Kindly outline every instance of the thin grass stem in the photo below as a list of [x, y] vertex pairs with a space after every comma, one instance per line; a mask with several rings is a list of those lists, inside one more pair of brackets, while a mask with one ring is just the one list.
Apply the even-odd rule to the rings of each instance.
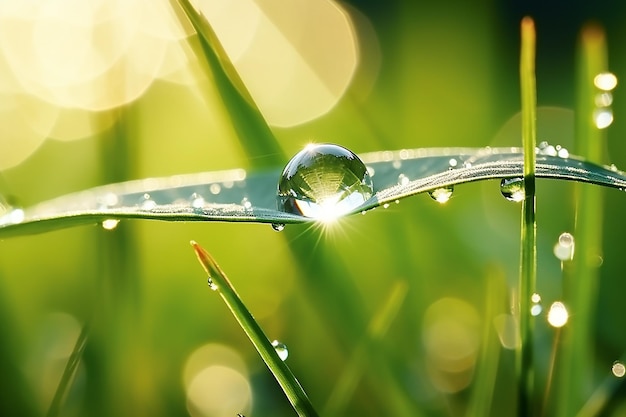
[[302, 417], [314, 417], [318, 415], [302, 387], [285, 362], [280, 359], [270, 341], [238, 295], [228, 278], [208, 252], [192, 240], [191, 244], [201, 264], [209, 276], [211, 288], [217, 291], [237, 321], [248, 337], [263, 360], [280, 385], [297, 414]]
[[520, 65], [522, 124], [522, 137], [524, 153], [524, 166], [523, 170], [525, 190], [525, 196], [522, 205], [521, 240], [521, 254], [519, 288], [519, 306], [520, 346], [517, 353], [518, 397], [518, 416], [528, 416], [533, 414], [532, 402], [534, 377], [533, 356], [533, 322], [531, 312], [531, 296], [535, 292], [536, 282], [536, 205], [535, 180], [536, 160], [535, 156], [536, 140], [536, 94], [535, 71], [535, 47], [536, 39], [534, 23], [531, 18], [525, 17], [521, 23], [521, 54]]
[[59, 383], [56, 390], [50, 406], [46, 415], [48, 417], [55, 417], [59, 416], [64, 402], [71, 387], [79, 365], [80, 365], [87, 342], [89, 335], [90, 325], [84, 325], [77, 339], [72, 352], [69, 358]]
[[[558, 370], [557, 417], [567, 417], [575, 415], [591, 392], [593, 371], [592, 348], [595, 303], [602, 242], [603, 212], [603, 194], [601, 188], [576, 184], [575, 203], [576, 210], [574, 234], [576, 241], [576, 250], [572, 263], [572, 271], [564, 282], [564, 300], [572, 314], [573, 318], [564, 329], [564, 342], [559, 353], [561, 365]], [[607, 56], [605, 36], [602, 28], [594, 24], [583, 27], [579, 52], [577, 74], [578, 81], [577, 92], [576, 126], [574, 151], [586, 159], [596, 162], [603, 161], [605, 152], [605, 130], [598, 127], [594, 119], [597, 108], [594, 98], [598, 91], [594, 83], [595, 76], [607, 70]]]

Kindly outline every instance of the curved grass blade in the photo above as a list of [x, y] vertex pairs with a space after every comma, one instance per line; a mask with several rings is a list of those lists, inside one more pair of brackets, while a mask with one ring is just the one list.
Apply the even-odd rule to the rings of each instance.
[[218, 292], [235, 318], [250, 340], [261, 357], [280, 385], [298, 415], [302, 417], [317, 417], [317, 414], [303, 389], [287, 365], [279, 357], [271, 343], [261, 328], [238, 295], [228, 278], [207, 251], [192, 240], [192, 245], [199, 261], [209, 276], [210, 287]]
[[[235, 170], [173, 176], [164, 178], [154, 178], [107, 185], [60, 197], [37, 205], [16, 215], [9, 207], [0, 219], [0, 238], [48, 231], [83, 224], [96, 224], [108, 219], [148, 219], [170, 221], [213, 221], [275, 223], [304, 223], [316, 220], [279, 211], [276, 204], [276, 186], [280, 174], [279, 170], [249, 173], [242, 169]], [[373, 173], [375, 195], [351, 213], [357, 213], [400, 199], [446, 186], [482, 180], [523, 176], [523, 154], [520, 148], [430, 148], [368, 153], [359, 156]], [[536, 157], [536, 177], [586, 182], [613, 188], [626, 189], [626, 175], [621, 171], [591, 163], [570, 155], [566, 157], [550, 154], [540, 149]]]

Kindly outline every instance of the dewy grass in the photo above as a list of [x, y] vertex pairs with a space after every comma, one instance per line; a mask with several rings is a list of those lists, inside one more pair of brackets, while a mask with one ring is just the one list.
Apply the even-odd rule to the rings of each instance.
[[522, 137], [524, 152], [524, 167], [523, 171], [525, 195], [522, 205], [520, 278], [518, 295], [520, 336], [520, 345], [518, 349], [517, 365], [518, 383], [518, 413], [519, 417], [533, 415], [534, 407], [532, 403], [533, 395], [533, 374], [534, 370], [533, 357], [533, 323], [531, 313], [531, 296], [535, 292], [537, 271], [536, 248], [536, 223], [535, 214], [536, 206], [535, 183], [536, 113], [535, 58], [535, 33], [534, 22], [527, 17], [522, 20], [521, 27], [521, 50], [520, 69], [522, 120]]
[[[599, 264], [598, 260], [601, 254], [603, 217], [603, 202], [602, 189], [598, 187], [587, 187], [578, 185], [576, 189], [576, 222], [573, 235], [576, 241], [576, 249], [573, 261], [573, 269], [564, 282], [564, 300], [574, 317], [563, 330], [563, 341], [558, 357], [556, 416], [563, 417], [575, 415], [581, 408], [591, 393], [589, 388], [593, 377], [592, 345], [595, 302], [597, 294], [597, 283]], [[605, 138], [605, 131], [597, 126], [594, 115], [598, 108], [594, 99], [599, 90], [594, 84], [594, 77], [607, 71], [607, 57], [605, 37], [602, 29], [594, 24], [583, 28], [579, 49], [578, 66], [577, 104], [575, 146], [575, 152], [595, 162], [604, 160]]]
[[317, 417], [317, 414], [305, 392], [285, 362], [281, 360], [275, 349], [241, 299], [224, 273], [208, 252], [192, 240], [192, 245], [200, 263], [208, 274], [211, 288], [217, 291], [268, 367], [278, 382], [297, 414], [302, 417]]

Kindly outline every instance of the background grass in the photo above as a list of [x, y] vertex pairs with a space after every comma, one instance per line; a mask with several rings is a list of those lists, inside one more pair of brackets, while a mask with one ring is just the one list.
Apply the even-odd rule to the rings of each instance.
[[[426, 196], [408, 199], [399, 205], [349, 219], [324, 234], [295, 225], [278, 234], [267, 225], [123, 222], [113, 234], [92, 226], [0, 241], [0, 326], [3, 330], [0, 383], [6, 395], [0, 414], [40, 415], [47, 411], [65, 362], [54, 358], [50, 347], [71, 345], [79, 333], [63, 338], [66, 321], [50, 313], [67, 312], [81, 324], [93, 320], [94, 306], [106, 297], [108, 310], [122, 312], [100, 322], [101, 331], [87, 352], [63, 411], [67, 415], [187, 415], [183, 378], [184, 363], [194, 350], [209, 342], [232, 347], [244, 362], [254, 395], [252, 416], [293, 416], [288, 402], [224, 306], [208, 293], [187, 242], [197, 239], [214, 255], [268, 335], [289, 345], [289, 365], [321, 411], [353, 355], [364, 343], [368, 327], [384, 306], [395, 283], [407, 282], [407, 293], [383, 339], [365, 342], [369, 361], [345, 407], [345, 415], [512, 415], [515, 398], [514, 351], [502, 348], [494, 329], [494, 319], [510, 311], [511, 295], [519, 274], [519, 206], [501, 198], [496, 181], [458, 187], [449, 203], [440, 206]], [[537, 29], [537, 105], [575, 108], [575, 50], [578, 33], [585, 21], [594, 17], [607, 29], [609, 68], [621, 80], [626, 72], [626, 50], [621, 47], [626, 6], [612, 1], [587, 7], [565, 4], [544, 7], [530, 3], [489, 2], [471, 6], [460, 0], [441, 5], [404, 2], [354, 2], [354, 6], [370, 19], [379, 37], [382, 58], [380, 72], [370, 94], [362, 99], [363, 85], [356, 82], [334, 110], [320, 119], [294, 128], [273, 130], [285, 155], [292, 155], [310, 140], [338, 142], [356, 152], [431, 146], [520, 145], [519, 129], [506, 129], [507, 121], [519, 111], [519, 21], [523, 15], [533, 15]], [[128, 179], [253, 165], [237, 140], [226, 109], [210, 83], [205, 80], [206, 100], [177, 85], [157, 81], [142, 98], [122, 110], [124, 122], [103, 135], [126, 141], [128, 155], [103, 157], [102, 137], [67, 143], [48, 141], [22, 165], [3, 173], [2, 194], [12, 194], [24, 205], [103, 183], [103, 166], [118, 164]], [[623, 269], [624, 193], [605, 191], [602, 261], [594, 310], [582, 319], [592, 327], [590, 351], [580, 361], [591, 365], [590, 392], [610, 376], [611, 365], [626, 351]], [[573, 184], [537, 181], [538, 214], [538, 288], [545, 306], [563, 297], [561, 264], [551, 253], [560, 232], [574, 230]], [[427, 336], [441, 317], [450, 325], [445, 340], [466, 343], [474, 335], [481, 340], [474, 372], [449, 372], [435, 367]], [[566, 110], [539, 111], [538, 141], [573, 145], [574, 114]], [[613, 107], [616, 120], [607, 132], [607, 160], [595, 161], [626, 167], [623, 93], [618, 86]], [[542, 316], [537, 321], [535, 354], [537, 386], [545, 384], [554, 333]], [[103, 248], [115, 234], [125, 234], [136, 243], [122, 266], [114, 266], [121, 256]], [[624, 388], [615, 386], [602, 415], [625, 416]], [[121, 301], [102, 285], [103, 271], [123, 288], [128, 285], [133, 294]], [[492, 403], [482, 404], [485, 394], [492, 397]], [[573, 17], [563, 17], [564, 6]]]

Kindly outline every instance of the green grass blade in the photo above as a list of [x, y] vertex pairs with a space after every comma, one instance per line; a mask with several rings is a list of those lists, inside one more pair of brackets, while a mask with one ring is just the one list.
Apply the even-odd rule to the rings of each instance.
[[[564, 342], [560, 351], [560, 363], [558, 379], [557, 416], [562, 417], [575, 415], [582, 406], [591, 393], [593, 363], [592, 345], [595, 302], [597, 293], [598, 263], [597, 259], [601, 254], [603, 218], [603, 197], [601, 188], [580, 185], [576, 190], [576, 222], [573, 234], [576, 240], [576, 246], [571, 273], [564, 283], [564, 300], [573, 317], [563, 331]], [[594, 76], [607, 70], [607, 56], [605, 38], [602, 29], [594, 25], [584, 28], [582, 33], [578, 66], [578, 88], [576, 136], [575, 149], [585, 157], [596, 162], [602, 160], [604, 155], [605, 137], [604, 131], [597, 127], [594, 120], [594, 112], [596, 108], [594, 97], [597, 91], [594, 85]]]
[[328, 416], [338, 416], [345, 415], [345, 408], [364, 371], [367, 367], [367, 362], [372, 361], [368, 354], [367, 345], [373, 345], [382, 339], [393, 321], [402, 305], [408, 289], [408, 284], [404, 281], [397, 281], [391, 287], [391, 291], [384, 304], [372, 320], [368, 328], [366, 337], [358, 344], [350, 358], [343, 372], [339, 377], [329, 398], [325, 407], [323, 415]]
[[[0, 212], [0, 238], [37, 233], [84, 224], [96, 224], [108, 219], [148, 219], [168, 221], [214, 221], [276, 223], [302, 223], [314, 220], [280, 211], [276, 209], [276, 188], [281, 170], [277, 168], [273, 171], [251, 172], [241, 169], [146, 179], [107, 185], [56, 198], [27, 209], [17, 222], [12, 220], [12, 212], [10, 208], [3, 217]], [[352, 212], [357, 213], [394, 201], [441, 187], [483, 180], [523, 176], [523, 154], [521, 148], [431, 148], [368, 153], [360, 155], [365, 164], [376, 172], [374, 179], [374, 196]], [[571, 155], [565, 157], [547, 154], [538, 154], [536, 162], [536, 177], [586, 182], [619, 189], [626, 189], [626, 176], [623, 172], [588, 162]], [[455, 160], [458, 168], [450, 169], [450, 160]]]
[[521, 90], [522, 124], [522, 137], [524, 153], [523, 175], [525, 190], [525, 197], [522, 203], [521, 243], [521, 255], [519, 289], [519, 319], [521, 343], [517, 353], [518, 397], [518, 416], [525, 416], [533, 415], [534, 410], [533, 401], [534, 378], [533, 353], [533, 341], [534, 327], [531, 312], [531, 296], [535, 292], [537, 271], [536, 236], [536, 219], [535, 214], [536, 206], [535, 183], [536, 160], [535, 156], [536, 140], [536, 96], [535, 73], [535, 33], [534, 22], [527, 17], [522, 20], [521, 27], [521, 57], [520, 68]]
[[188, 0], [177, 0], [177, 4], [181, 7], [198, 34], [198, 44], [191, 42], [191, 46], [199, 60], [206, 63], [205, 69], [219, 91], [224, 104], [231, 119], [232, 124], [242, 145], [250, 160], [250, 165], [257, 168], [272, 167], [286, 163], [286, 158], [284, 154], [272, 132], [238, 74], [206, 18], [194, 8]]
[[77, 339], [72, 352], [69, 358], [50, 406], [48, 410], [47, 417], [55, 417], [60, 415], [62, 406], [73, 381], [77, 369], [81, 362], [89, 334], [89, 325], [84, 325]]
[[304, 417], [316, 417], [317, 414], [303, 389], [285, 362], [280, 359], [270, 341], [238, 295], [227, 277], [207, 251], [192, 241], [191, 243], [200, 262], [212, 281], [212, 284], [252, 343], [259, 354], [280, 385], [298, 415]]

